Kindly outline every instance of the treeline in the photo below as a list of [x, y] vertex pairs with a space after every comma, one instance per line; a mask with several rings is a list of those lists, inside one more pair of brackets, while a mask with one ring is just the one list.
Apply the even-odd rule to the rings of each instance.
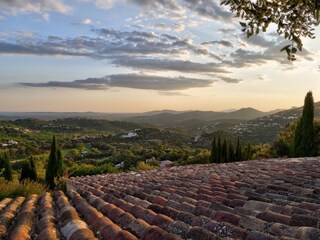
[[216, 142], [216, 138], [213, 139], [212, 144], [211, 150], [210, 161], [212, 163], [226, 163], [238, 161], [242, 161], [246, 160], [251, 159], [252, 155], [252, 148], [250, 144], [243, 148], [241, 145], [239, 138], [238, 137], [237, 143], [235, 148], [233, 144], [230, 140], [228, 144], [226, 139], [224, 139], [222, 143], [220, 136]]

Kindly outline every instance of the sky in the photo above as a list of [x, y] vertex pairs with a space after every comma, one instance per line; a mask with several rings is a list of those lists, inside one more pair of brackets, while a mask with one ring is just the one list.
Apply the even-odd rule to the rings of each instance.
[[313, 91], [315, 101], [320, 101], [320, 48], [319, 44], [320, 30], [316, 30], [316, 40], [304, 39], [304, 50], [299, 53], [295, 62], [289, 62], [284, 53], [279, 50], [287, 44], [282, 37], [278, 36], [272, 26], [265, 34], [248, 38], [241, 32], [238, 19], [233, 17], [229, 10], [220, 6], [218, 0], [28, 0], [0, 0], [0, 112], [32, 111], [57, 112], [142, 112], [161, 109], [218, 111], [251, 107], [264, 111], [289, 108], [303, 105], [303, 99], [308, 90]]

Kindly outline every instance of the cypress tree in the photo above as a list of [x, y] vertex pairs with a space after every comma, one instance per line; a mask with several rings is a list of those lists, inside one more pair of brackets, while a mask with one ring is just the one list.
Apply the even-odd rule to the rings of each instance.
[[228, 152], [228, 162], [233, 162], [235, 161], [235, 157], [234, 148], [232, 142], [229, 143]]
[[314, 102], [313, 98], [312, 93], [313, 92], [309, 91], [306, 96], [304, 101], [304, 105], [303, 109], [302, 116], [299, 120], [297, 126], [295, 130], [294, 145], [293, 143], [294, 149], [294, 155], [297, 157], [304, 157], [313, 156], [317, 155], [317, 149], [314, 130]]
[[245, 155], [244, 160], [248, 160], [251, 159], [252, 155], [252, 153], [251, 144], [249, 143], [246, 148], [246, 152]]
[[24, 161], [22, 167], [20, 179], [20, 181], [27, 179], [35, 181], [37, 180], [37, 173], [36, 166], [34, 160], [35, 159], [31, 156], [29, 159]]
[[2, 176], [6, 179], [4, 180], [12, 181], [12, 170], [10, 158], [10, 155], [8, 151], [4, 152], [5, 153], [1, 152], [0, 155], [0, 168]]
[[210, 162], [216, 162], [216, 160], [217, 148], [216, 141], [215, 136], [212, 142], [211, 153], [210, 158]]
[[229, 162], [227, 160], [227, 158], [228, 152], [226, 140], [224, 138], [224, 141], [222, 145], [221, 156], [221, 163]]
[[54, 136], [52, 141], [51, 150], [50, 152], [46, 170], [45, 183], [50, 187], [48, 188], [53, 189], [55, 186], [55, 178], [58, 178], [62, 176], [63, 172], [63, 166], [61, 150], [58, 147], [57, 142], [55, 136]]
[[57, 175], [58, 177], [62, 177], [63, 175], [64, 168], [63, 163], [62, 152], [60, 148], [58, 148], [57, 155]]
[[237, 161], [241, 161], [243, 160], [242, 151], [239, 138], [238, 136], [236, 149], [235, 156], [235, 160]]
[[216, 159], [216, 163], [221, 163], [222, 148], [220, 136], [219, 136], [217, 144], [217, 152]]

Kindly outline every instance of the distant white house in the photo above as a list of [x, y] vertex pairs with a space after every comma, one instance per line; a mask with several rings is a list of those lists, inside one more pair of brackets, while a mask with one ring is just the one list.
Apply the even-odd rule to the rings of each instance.
[[123, 161], [120, 163], [115, 165], [116, 168], [123, 168], [124, 166], [124, 162]]
[[124, 138], [129, 138], [138, 137], [138, 134], [135, 132], [130, 132], [132, 131], [128, 132], [120, 137]]
[[5, 143], [2, 143], [1, 146], [4, 147], [9, 147], [14, 145], [18, 145], [19, 143], [18, 142], [13, 140], [10, 140]]

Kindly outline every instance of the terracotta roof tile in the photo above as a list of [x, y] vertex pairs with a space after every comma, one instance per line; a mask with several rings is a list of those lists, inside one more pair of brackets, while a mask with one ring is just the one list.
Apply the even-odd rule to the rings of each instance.
[[295, 159], [276, 159], [223, 164], [193, 165], [146, 171], [69, 178], [67, 194], [57, 191], [40, 196], [32, 196], [25, 198], [5, 199], [0, 202], [0, 239], [102, 239], [133, 240], [137, 239], [164, 240], [192, 239], [201, 240], [209, 239], [286, 240], [294, 239], [311, 240], [320, 238], [320, 183], [318, 179], [320, 172], [320, 158], [299, 158]]

